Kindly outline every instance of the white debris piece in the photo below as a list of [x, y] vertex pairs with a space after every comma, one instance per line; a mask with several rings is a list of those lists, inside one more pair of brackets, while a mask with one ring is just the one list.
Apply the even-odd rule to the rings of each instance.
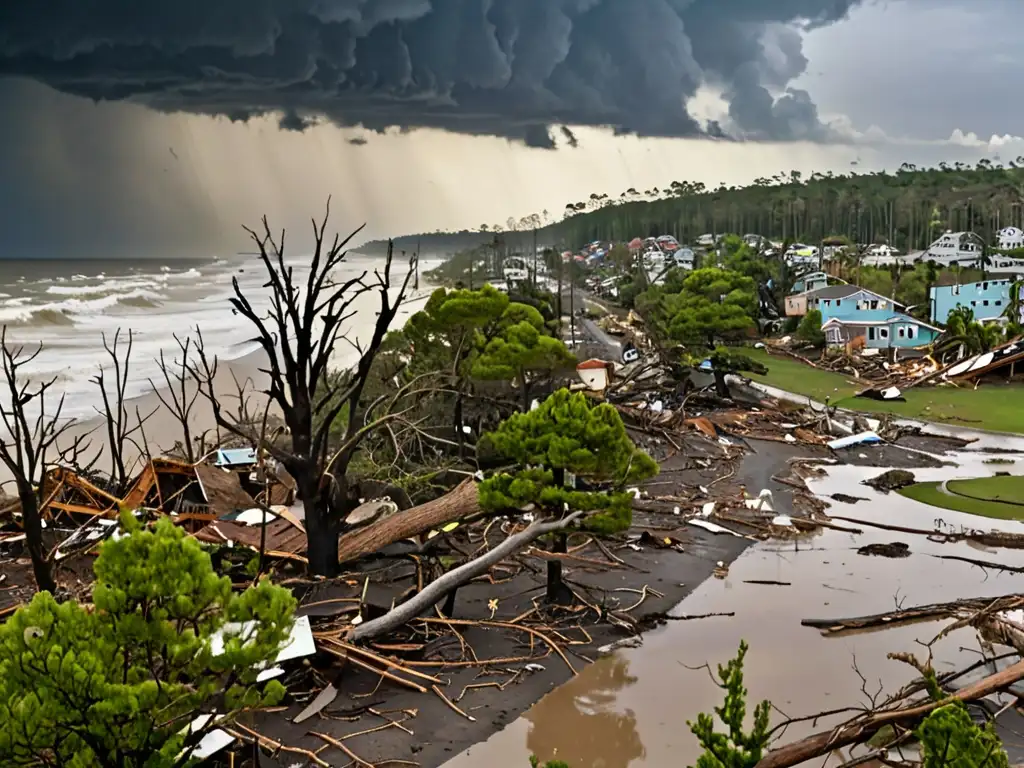
[[790, 527], [793, 525], [791, 517], [785, 514], [776, 516], [771, 520], [772, 525]]
[[701, 511], [700, 516], [704, 518], [708, 518], [715, 511], [716, 502], [712, 501], [705, 503], [702, 507]]
[[759, 511], [770, 512], [774, 512], [773, 505], [773, 498], [770, 489], [763, 489], [756, 498], [751, 498], [745, 499], [745, 506], [750, 509]]
[[257, 508], [251, 508], [237, 515], [234, 522], [249, 526], [256, 526], [263, 525], [264, 521], [269, 524], [275, 520], [277, 516], [269, 511], [265, 512], [261, 509]]
[[730, 534], [741, 538], [741, 534], [717, 524], [699, 517], [688, 519], [689, 524], [699, 527], [716, 534]]
[[[222, 729], [214, 729], [205, 735], [193, 749], [190, 756], [195, 759], [204, 760], [224, 749], [235, 741], [235, 738]], [[196, 718], [186, 727], [191, 734], [203, 729], [214, 715], [210, 714], [203, 714]]]
[[[313, 655], [317, 651], [311, 630], [308, 616], [301, 616], [294, 621], [289, 637], [275, 659], [275, 664], [294, 659]], [[213, 656], [220, 656], [224, 651], [226, 638], [240, 638], [243, 644], [256, 637], [258, 622], [248, 621], [246, 622], [229, 622], [210, 637], [210, 649]], [[258, 679], [261, 681], [275, 677], [283, 671], [275, 673], [275, 667], [261, 671]]]

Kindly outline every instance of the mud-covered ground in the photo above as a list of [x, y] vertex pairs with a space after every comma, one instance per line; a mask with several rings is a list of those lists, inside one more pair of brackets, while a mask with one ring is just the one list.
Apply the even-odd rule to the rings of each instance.
[[[395, 760], [410, 760], [422, 766], [437, 766], [470, 745], [483, 740], [518, 717], [553, 688], [565, 682], [601, 653], [601, 648], [633, 634], [608, 622], [585, 626], [587, 636], [576, 630], [564, 630], [560, 634], [579, 645], [560, 644], [573, 670], [555, 653], [547, 654], [535, 637], [533, 650], [523, 633], [479, 627], [458, 628], [471, 655], [481, 660], [546, 655], [538, 659], [483, 666], [463, 665], [464, 653], [457, 640], [447, 640], [447, 649], [431, 649], [440, 657], [460, 659], [450, 666], [418, 668], [446, 682], [443, 691], [471, 720], [455, 712], [432, 691], [421, 694], [357, 669], [342, 669], [334, 657], [312, 659], [343, 692], [324, 714], [297, 725], [289, 722], [305, 705], [297, 703], [284, 712], [262, 714], [250, 724], [254, 730], [288, 746], [314, 750], [324, 747], [326, 742], [310, 732], [320, 732], [342, 742], [363, 760], [381, 766]], [[617, 543], [607, 545], [628, 567], [605, 569], [565, 566], [564, 578], [590, 595], [604, 594], [621, 607], [635, 603], [646, 589], [658, 591], [659, 597], [648, 592], [639, 608], [630, 612], [642, 631], [663, 622], [665, 614], [710, 576], [718, 563], [730, 564], [753, 540], [728, 534], [713, 534], [688, 524], [671, 512], [635, 512], [633, 528]], [[809, 454], [804, 448], [750, 440], [752, 450], [732, 460], [717, 456], [712, 462], [705, 459], [698, 440], [684, 451], [662, 461], [662, 472], [645, 489], [650, 496], [691, 494], [703, 486], [717, 497], [737, 493], [742, 485], [753, 493], [770, 489], [776, 511], [789, 513], [793, 488], [769, 479], [785, 469], [789, 459]], [[507, 622], [535, 607], [533, 599], [543, 595], [545, 580], [544, 562], [538, 559], [512, 579], [498, 585], [479, 580], [459, 590], [454, 613], [456, 619], [491, 619], [490, 601], [499, 601], [493, 620]], [[344, 765], [352, 760], [330, 745], [320, 756], [331, 765]], [[593, 559], [602, 558], [599, 550], [590, 548], [575, 553]], [[295, 753], [281, 754], [278, 765], [294, 765]], [[657, 546], [667, 538], [681, 543], [678, 549]], [[351, 738], [345, 737], [384, 725], [384, 729]], [[387, 719], [401, 720], [405, 729], [386, 725]], [[504, 689], [480, 684], [503, 683], [516, 678]]]

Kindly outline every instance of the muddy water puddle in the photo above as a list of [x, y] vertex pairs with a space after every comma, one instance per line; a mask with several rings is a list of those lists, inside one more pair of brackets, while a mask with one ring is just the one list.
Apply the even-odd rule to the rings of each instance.
[[[924, 659], [926, 651], [917, 641], [930, 641], [947, 622], [922, 623], [881, 631], [827, 638], [799, 623], [804, 618], [843, 618], [968, 597], [984, 597], [1024, 591], [1024, 575], [1001, 573], [931, 555], [951, 555], [1024, 567], [1024, 550], [980, 550], [965, 543], [941, 544], [924, 537], [860, 526], [861, 535], [829, 530], [796, 542], [771, 542], [755, 545], [730, 566], [727, 577], [706, 582], [673, 611], [677, 616], [732, 611], [735, 616], [677, 621], [645, 636], [642, 647], [618, 650], [583, 669], [579, 676], [548, 694], [518, 721], [446, 763], [447, 768], [487, 765], [497, 768], [524, 768], [530, 755], [567, 761], [572, 768], [613, 768], [693, 765], [700, 751], [685, 722], [721, 703], [721, 693], [700, 665], [724, 663], [734, 655], [742, 638], [750, 644], [745, 670], [749, 712], [756, 700], [768, 698], [791, 718], [843, 707], [866, 705], [881, 685], [890, 692], [917, 676], [908, 665], [885, 658], [888, 652], [909, 651]], [[828, 468], [828, 476], [811, 481], [812, 490], [824, 497], [840, 492], [867, 499], [853, 504], [831, 502], [831, 514], [931, 530], [940, 517], [945, 526], [1024, 532], [1021, 522], [984, 519], [930, 507], [894, 494], [882, 495], [859, 483], [884, 470], [844, 466]], [[978, 644], [973, 629], [953, 632], [933, 646], [934, 660], [939, 672], [966, 665], [978, 659]], [[918, 480], [929, 481], [990, 475], [996, 467], [983, 464], [984, 455], [963, 453], [944, 457], [959, 466], [915, 471]], [[857, 549], [869, 543], [908, 543], [912, 556], [899, 559], [858, 555]], [[847, 716], [789, 727], [785, 739], [795, 739], [843, 720]], [[787, 586], [745, 583], [751, 580], [784, 582]], [[775, 711], [773, 724], [785, 718]], [[1024, 749], [1024, 733], [1015, 746]]]

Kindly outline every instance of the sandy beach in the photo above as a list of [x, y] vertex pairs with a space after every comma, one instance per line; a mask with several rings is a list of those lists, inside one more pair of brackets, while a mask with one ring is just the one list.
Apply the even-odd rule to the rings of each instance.
[[[101, 393], [93, 378], [101, 366], [108, 377], [107, 392], [113, 393], [112, 360], [103, 348], [104, 335], [109, 343], [120, 329], [122, 346], [131, 330], [133, 343], [127, 386], [127, 421], [133, 428], [141, 415], [144, 429], [136, 432], [124, 458], [136, 463], [145, 448], [155, 457], [173, 449], [184, 437], [178, 418], [160, 400], [170, 401], [168, 387], [157, 361], [162, 351], [174, 376], [180, 369], [181, 352], [173, 336], [194, 338], [197, 327], [202, 332], [208, 355], [218, 359], [215, 393], [227, 411], [236, 410], [238, 384], [244, 383], [253, 408], [258, 408], [266, 381], [264, 352], [252, 341], [254, 329], [248, 320], [233, 313], [230, 303], [233, 278], [259, 311], [265, 311], [268, 300], [264, 267], [253, 257], [197, 264], [189, 263], [133, 271], [120, 264], [78, 265], [84, 272], [74, 275], [45, 275], [35, 280], [9, 274], [0, 285], [0, 315], [11, 345], [23, 344], [27, 353], [42, 345], [42, 352], [24, 370], [34, 379], [57, 379], [47, 398], [48, 410], [64, 395], [63, 416], [72, 420], [58, 446], [65, 450], [82, 438], [89, 444], [83, 461], [106, 473], [110, 469], [105, 418], [100, 414]], [[372, 331], [379, 299], [374, 290], [358, 298], [345, 336], [353, 342], [366, 339]], [[207, 448], [217, 444], [217, 431], [208, 399], [201, 394], [195, 401], [189, 422], [192, 436], [204, 435]], [[398, 328], [424, 303], [433, 287], [421, 282], [418, 291], [410, 287], [393, 325]], [[335, 275], [342, 279], [381, 267], [381, 260], [353, 255]], [[350, 343], [339, 343], [331, 358], [337, 368], [351, 366], [359, 357]], [[406, 265], [394, 263], [391, 282], [401, 283]], [[294, 261], [295, 280], [303, 280], [306, 261]], [[0, 483], [11, 479], [5, 466], [0, 468]], [[196, 386], [189, 381], [187, 392], [190, 398]]]

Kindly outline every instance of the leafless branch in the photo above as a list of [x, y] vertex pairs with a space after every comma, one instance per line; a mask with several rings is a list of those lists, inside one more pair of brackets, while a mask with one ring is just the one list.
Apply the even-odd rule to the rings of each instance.
[[159, 401], [173, 416], [180, 426], [182, 433], [181, 442], [183, 457], [192, 464], [198, 459], [192, 432], [192, 412], [201, 391], [189, 374], [190, 358], [192, 340], [186, 336], [183, 340], [176, 333], [174, 337], [179, 349], [180, 357], [168, 362], [162, 349], [157, 361], [163, 378], [166, 389], [161, 389], [151, 379], [150, 384]]
[[109, 343], [105, 333], [102, 338], [104, 348], [111, 361], [111, 370], [113, 377], [112, 388], [108, 387], [107, 374], [101, 364], [96, 375], [91, 380], [100, 390], [102, 407], [95, 407], [96, 412], [105, 422], [112, 479], [115, 485], [115, 494], [120, 495], [126, 491], [129, 485], [135, 462], [128, 463], [129, 447], [137, 450], [136, 462], [141, 458], [148, 458], [134, 436], [142, 430], [144, 423], [157, 411], [156, 407], [144, 416], [140, 415], [139, 408], [135, 409], [136, 420], [132, 425], [129, 420], [127, 388], [129, 380], [133, 339], [133, 333], [129, 330], [126, 344], [121, 346], [121, 330], [118, 329]]

